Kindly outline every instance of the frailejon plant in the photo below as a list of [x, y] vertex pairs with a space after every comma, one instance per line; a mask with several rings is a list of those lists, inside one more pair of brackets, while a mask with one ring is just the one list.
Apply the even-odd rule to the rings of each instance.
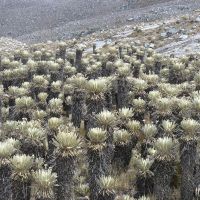
[[145, 124], [142, 128], [143, 137], [143, 141], [141, 143], [141, 156], [144, 158], [146, 158], [148, 154], [148, 150], [151, 146], [152, 148], [152, 143], [154, 138], [157, 133], [158, 130], [157, 129], [156, 125], [152, 124]]
[[1, 142], [0, 143], [0, 181], [1, 187], [0, 194], [1, 192], [0, 199], [10, 199], [11, 197], [11, 169], [9, 163], [9, 161], [12, 155], [18, 150], [19, 146], [19, 141], [18, 141], [11, 138]]
[[70, 200], [75, 200], [73, 188], [74, 190], [74, 177], [76, 169], [76, 160], [77, 156], [80, 152], [81, 144], [81, 140], [73, 130], [67, 127], [63, 129], [65, 130], [60, 130], [57, 135], [56, 135], [54, 140], [55, 150], [55, 163], [56, 163], [55, 167], [55, 171], [57, 174], [57, 184], [58, 184], [56, 188], [56, 199], [59, 200], [65, 200], [63, 199]]
[[128, 98], [127, 100], [128, 94], [128, 86], [127, 77], [130, 73], [130, 64], [126, 63], [123, 63], [123, 61], [119, 60], [115, 62], [115, 67], [116, 65], [118, 75], [117, 82], [117, 108], [127, 107], [128, 105]]
[[[141, 195], [149, 195], [159, 199], [170, 199], [171, 187], [176, 186], [176, 191], [181, 190], [181, 199], [192, 199], [196, 188], [196, 195], [198, 191], [199, 179], [199, 156], [197, 144], [198, 138], [198, 126], [200, 106], [199, 95], [199, 59], [193, 56], [173, 57], [166, 57], [157, 53], [152, 49], [139, 44], [128, 37], [105, 45], [101, 48], [94, 47], [92, 52], [88, 49], [84, 51], [88, 45], [86, 41], [81, 38], [63, 42], [31, 45], [30, 49], [20, 50], [0, 56], [0, 127], [0, 146], [1, 169], [0, 179], [2, 186], [0, 199], [21, 198], [30, 199], [30, 183], [33, 188], [33, 196], [39, 200], [51, 200], [59, 198], [78, 199], [115, 199], [115, 192], [121, 200], [133, 198], [129, 194], [141, 199], [149, 199]], [[175, 139], [179, 139], [180, 147], [180, 160], [175, 158]], [[112, 174], [118, 174], [118, 190], [112, 190]], [[80, 129], [80, 134], [85, 135], [83, 145], [76, 142], [81, 140], [75, 127]], [[134, 168], [132, 168], [131, 155], [136, 156]], [[79, 188], [79, 193], [74, 193], [72, 187]], [[153, 186], [152, 180], [155, 181], [154, 194], [151, 194]], [[141, 153], [138, 157], [134, 154], [135, 150]], [[78, 152], [83, 153], [79, 160]], [[81, 125], [85, 119], [85, 128]], [[20, 140], [21, 146], [15, 146]], [[88, 42], [94, 42], [92, 37]], [[117, 171], [112, 164], [117, 165]], [[141, 33], [138, 28], [137, 34]], [[58, 173], [57, 178], [54, 171]], [[173, 171], [176, 166], [176, 173]], [[123, 174], [125, 178], [121, 180]], [[8, 185], [12, 185], [13, 190]]]
[[113, 134], [114, 142], [115, 146], [114, 153], [113, 164], [119, 171], [127, 169], [128, 166], [130, 161], [132, 149], [131, 140], [131, 135], [127, 130], [123, 129], [118, 129], [120, 130], [115, 130]]
[[[129, 120], [126, 125], [126, 129], [130, 132], [131, 136], [131, 143], [132, 149], [135, 148], [136, 145], [141, 138], [140, 139], [141, 133], [140, 135], [141, 131], [141, 125], [139, 121], [135, 120]], [[130, 157], [129, 159], [131, 159]]]
[[97, 125], [107, 131], [107, 135], [105, 151], [106, 156], [105, 156], [108, 169], [111, 169], [111, 164], [113, 159], [114, 153], [114, 147], [113, 134], [114, 128], [117, 123], [117, 118], [115, 113], [109, 111], [104, 109], [104, 110], [97, 114], [96, 113], [96, 117]]
[[87, 97], [86, 103], [87, 109], [87, 114], [85, 122], [86, 127], [86, 130], [89, 130], [91, 128], [95, 127], [95, 123], [94, 114], [96, 114], [102, 111], [105, 107], [105, 98], [104, 94], [110, 89], [110, 80], [107, 78], [101, 77], [97, 79], [92, 79], [87, 81], [86, 85]]
[[81, 200], [88, 200], [89, 196], [88, 198], [89, 194], [90, 191], [88, 190], [90, 189], [88, 184], [82, 184], [82, 183], [78, 185], [75, 190], [76, 190], [76, 196], [78, 196], [78, 199]]
[[115, 200], [115, 179], [113, 177], [109, 176], [102, 176], [99, 181], [100, 183], [100, 193], [98, 195], [97, 200]]
[[[46, 139], [47, 135], [44, 129], [43, 127], [42, 129], [42, 125], [39, 121], [35, 121], [33, 120], [29, 121], [23, 120], [25, 121], [21, 121], [21, 122], [18, 126], [20, 137], [19, 135], [19, 139], [21, 139], [22, 143], [21, 147], [21, 151], [27, 155], [33, 155], [36, 157], [40, 157], [44, 158], [45, 156], [45, 150], [44, 143]], [[20, 138], [21, 135], [22, 138]]]
[[11, 174], [12, 180], [12, 199], [15, 200], [19, 200], [30, 199], [31, 191], [31, 178], [30, 176], [32, 168], [34, 163], [34, 159], [32, 156], [28, 156], [24, 154], [21, 155], [17, 154], [12, 157], [10, 161], [10, 165], [12, 170], [12, 176]]
[[151, 170], [153, 162], [154, 162], [153, 159], [147, 158], [145, 159], [140, 157], [136, 151], [133, 151], [131, 162], [131, 166], [133, 166], [137, 173], [136, 178], [136, 190], [137, 192], [135, 196], [140, 197], [141, 197], [144, 195], [151, 195], [153, 191], [153, 173]]
[[131, 103], [133, 107], [134, 113], [134, 119], [136, 119], [141, 122], [142, 122], [142, 121], [144, 118], [144, 116], [146, 112], [146, 106], [147, 108], [146, 104], [145, 100], [144, 100], [140, 98], [136, 99], [133, 99]]
[[63, 120], [62, 118], [52, 117], [50, 119], [49, 117], [47, 124], [48, 122], [48, 128], [47, 139], [48, 149], [47, 154], [47, 158], [48, 162], [52, 163], [53, 159], [54, 160], [53, 156], [54, 148], [55, 150], [55, 145], [53, 143], [54, 138], [57, 134], [59, 131], [60, 126], [63, 124]]
[[96, 200], [101, 190], [100, 184], [99, 181], [102, 176], [108, 175], [108, 169], [106, 164], [105, 151], [104, 149], [106, 145], [107, 134], [106, 131], [100, 128], [93, 128], [89, 130], [88, 135], [89, 140], [88, 143], [88, 148], [87, 152], [89, 168], [88, 171], [89, 179], [90, 195], [90, 199], [92, 200]]
[[75, 65], [77, 69], [78, 72], [84, 72], [85, 69], [83, 67], [81, 62], [82, 60], [83, 49], [84, 50], [82, 46], [81, 46], [77, 48], [76, 51]]
[[25, 65], [28, 61], [29, 56], [30, 56], [28, 51], [27, 50], [23, 50], [20, 52], [21, 62]]
[[154, 195], [156, 200], [164, 200], [171, 199], [171, 190], [170, 186], [174, 172], [174, 162], [176, 158], [177, 146], [176, 141], [169, 137], [164, 137], [162, 138], [158, 138], [155, 142], [154, 146], [155, 152], [154, 151], [155, 160], [153, 165], [154, 181]]
[[74, 76], [73, 75], [70, 79], [69, 77], [69, 81], [72, 85], [74, 89], [72, 96], [72, 122], [76, 127], [80, 128], [81, 122], [84, 118], [84, 111], [86, 104], [85, 106], [86, 96], [84, 87], [86, 83], [86, 79], [82, 74], [78, 74]]
[[66, 56], [65, 58], [66, 54], [66, 47], [67, 49], [66, 44], [65, 42], [60, 42], [59, 45], [59, 52], [58, 57], [64, 60], [65, 60]]
[[54, 189], [56, 186], [57, 181], [57, 177], [56, 173], [52, 172], [52, 169], [50, 168], [48, 169], [40, 169], [36, 171], [32, 172], [32, 176], [33, 182], [32, 181], [33, 190], [33, 194], [36, 200], [51, 200], [55, 199], [54, 190]]
[[199, 123], [195, 120], [191, 119], [184, 119], [181, 123], [181, 127], [183, 131], [183, 135], [180, 139], [180, 150], [181, 170], [181, 198], [184, 200], [192, 200], [193, 198], [194, 193], [195, 189], [195, 183], [194, 176], [195, 164], [197, 153], [197, 143], [198, 135], [197, 135], [199, 127]]

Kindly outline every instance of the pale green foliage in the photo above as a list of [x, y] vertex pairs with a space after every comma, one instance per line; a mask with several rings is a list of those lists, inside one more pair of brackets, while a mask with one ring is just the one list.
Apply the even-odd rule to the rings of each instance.
[[122, 145], [126, 144], [131, 141], [131, 135], [127, 130], [123, 129], [118, 129], [120, 130], [115, 130], [113, 136], [114, 141], [116, 144], [120, 144]]
[[79, 184], [76, 188], [76, 193], [80, 196], [84, 197], [89, 195], [89, 185], [87, 184]]
[[105, 192], [114, 192], [115, 186], [116, 185], [115, 180], [113, 177], [109, 176], [104, 176], [102, 177], [101, 177], [99, 182], [100, 182], [101, 191], [102, 190]]
[[54, 81], [53, 83], [52, 81], [51, 87], [51, 91], [54, 92], [60, 92], [61, 91], [62, 81]]
[[138, 94], [142, 92], [146, 89], [147, 89], [148, 85], [146, 81], [141, 79], [134, 78], [132, 82], [133, 90], [135, 92]]
[[111, 126], [115, 124], [116, 124], [116, 117], [114, 113], [107, 110], [103, 110], [103, 111], [97, 114], [96, 115], [97, 123], [98, 121], [99, 125], [105, 126], [106, 127]]
[[10, 141], [12, 140], [7, 140], [3, 142], [0, 142], [0, 158], [1, 164], [8, 161], [9, 158], [15, 153], [16, 149], [15, 145], [16, 147], [16, 145], [14, 140]]
[[51, 112], [56, 113], [62, 113], [63, 109], [63, 101], [59, 98], [54, 98], [50, 100], [49, 103], [49, 107]]
[[80, 139], [75, 132], [70, 132], [70, 130], [65, 130], [67, 131], [59, 131], [57, 135], [55, 137], [54, 142], [53, 140], [55, 147], [56, 145], [56, 153], [63, 156], [64, 157], [71, 156], [75, 156], [78, 152], [81, 146], [81, 141]]
[[36, 142], [39, 143], [45, 139], [46, 134], [44, 130], [42, 128], [32, 127], [33, 128], [28, 128], [27, 131], [26, 136], [24, 136], [31, 140]]
[[154, 58], [152, 57], [147, 57], [144, 62], [147, 67], [155, 65], [154, 64]]
[[49, 83], [50, 82], [46, 79], [48, 78], [43, 75], [34, 75], [33, 80], [32, 79], [34, 87], [37, 88], [37, 87], [40, 88], [47, 88], [47, 87]]
[[182, 115], [184, 118], [189, 117], [191, 116], [192, 106], [192, 101], [188, 99], [184, 98], [182, 98], [177, 101], [177, 105], [180, 110], [181, 117]]
[[56, 172], [55, 174], [54, 172], [53, 174], [52, 169], [40, 169], [37, 171], [32, 173], [33, 183], [33, 193], [35, 197], [42, 198], [52, 198], [54, 197], [54, 193], [53, 190], [56, 184], [57, 178]]
[[198, 132], [200, 126], [198, 122], [199, 121], [197, 121], [193, 119], [185, 119], [181, 121], [181, 128], [183, 129], [184, 133], [184, 138], [187, 139], [193, 139], [197, 136], [197, 132]]
[[138, 199], [139, 200], [150, 200], [150, 198], [145, 196], [143, 196]]
[[87, 82], [87, 80], [83, 75], [79, 73], [80, 74], [77, 74], [73, 76], [68, 79], [69, 83], [75, 88], [80, 89], [84, 89], [85, 86]]
[[0, 95], [1, 99], [4, 93], [4, 90], [3, 85], [0, 84]]
[[168, 137], [164, 137], [162, 138], [158, 138], [155, 143], [154, 146], [155, 151], [155, 155], [157, 159], [165, 160], [174, 158], [176, 156], [177, 148], [176, 150], [177, 146], [176, 141], [175, 142], [172, 138]]
[[64, 73], [72, 75], [76, 73], [76, 68], [67, 64], [66, 65], [64, 68]]
[[47, 118], [47, 112], [43, 110], [35, 110], [32, 112], [32, 116], [33, 120], [38, 120], [43, 121], [46, 116]]
[[124, 63], [123, 60], [119, 59], [115, 61], [114, 66], [114, 67], [119, 68], [123, 67]]
[[129, 63], [123, 63], [123, 66], [121, 66], [117, 68], [117, 72], [119, 75], [120, 76], [125, 77], [129, 75], [131, 70], [131, 67]]
[[156, 108], [156, 112], [161, 115], [165, 115], [163, 116], [171, 114], [172, 110], [171, 111], [172, 107], [172, 101], [170, 99], [166, 98], [159, 98], [161, 99], [157, 99], [156, 102], [155, 106]]
[[133, 156], [131, 160], [131, 165], [135, 166], [134, 167], [140, 175], [144, 176], [153, 175], [153, 174], [150, 170], [151, 167], [153, 163], [153, 159], [147, 158], [146, 159], [136, 156], [133, 153]]
[[135, 120], [131, 120], [130, 122], [129, 120], [126, 126], [132, 135], [133, 134], [138, 135], [140, 133], [141, 129], [141, 125], [139, 121]]
[[100, 77], [102, 78], [95, 79], [91, 79], [88, 81], [87, 81], [86, 85], [86, 89], [90, 94], [94, 94], [98, 95], [104, 93], [110, 89], [111, 85], [111, 83], [109, 79], [108, 78]]
[[38, 66], [36, 62], [32, 60], [29, 59], [27, 63], [27, 68], [28, 66], [29, 71], [33, 72], [37, 70], [37, 66]]
[[169, 135], [172, 135], [175, 130], [176, 126], [176, 123], [172, 121], [167, 120], [163, 120], [162, 122], [162, 126], [165, 133]]
[[100, 128], [93, 128], [89, 130], [88, 135], [89, 138], [92, 144], [97, 144], [105, 142], [105, 141], [107, 138], [107, 132], [104, 130]]
[[23, 120], [18, 126], [18, 128], [21, 134], [20, 136], [24, 139], [35, 144], [41, 144], [44, 140], [46, 136], [46, 133], [40, 122], [38, 121], [33, 120], [29, 121]]
[[22, 88], [15, 86], [11, 86], [8, 88], [8, 92], [7, 92], [10, 96], [15, 97], [24, 96], [28, 94], [28, 90], [24, 88]]
[[21, 111], [27, 111], [33, 108], [35, 104], [34, 100], [30, 97], [28, 96], [23, 96], [25, 97], [16, 98], [15, 102], [16, 104], [16, 109], [20, 110]]
[[6, 121], [8, 119], [9, 115], [9, 108], [3, 107], [1, 109], [2, 117], [3, 121]]
[[17, 128], [18, 126], [18, 122], [17, 121], [7, 120], [4, 124], [3, 122], [3, 127], [4, 133], [5, 133], [9, 134], [14, 132]]
[[149, 86], [153, 86], [157, 85], [159, 80], [159, 76], [154, 74], [148, 74], [150, 75], [145, 74], [141, 74], [143, 75], [141, 76], [143, 80], [145, 80], [148, 84]]
[[156, 135], [157, 132], [157, 128], [156, 125], [152, 124], [146, 124], [142, 127], [142, 131], [145, 137], [145, 139], [148, 139], [146, 140], [151, 139]]
[[32, 156], [28, 156], [28, 155], [23, 154], [21, 155], [14, 155], [10, 161], [11, 162], [12, 172], [13, 170], [12, 176], [14, 179], [18, 179], [19, 178], [23, 180], [25, 180], [29, 178], [30, 172], [31, 169], [34, 163], [34, 158]]
[[175, 85], [168, 83], [162, 83], [158, 84], [159, 91], [162, 95], [164, 97], [175, 97], [179, 95], [181, 93], [182, 89], [179, 85]]
[[59, 64], [54, 62], [55, 61], [47, 61], [47, 66], [50, 71], [54, 73], [58, 72], [58, 71], [60, 67], [60, 65]]
[[134, 111], [140, 113], [144, 113], [146, 108], [145, 105], [146, 107], [146, 103], [143, 99], [139, 98], [137, 99], [133, 99], [133, 101], [132, 102]]
[[62, 118], [59, 118], [53, 117], [48, 120], [48, 125], [50, 129], [55, 131], [58, 130], [59, 127], [63, 122]]
[[118, 115], [119, 117], [122, 121], [130, 119], [134, 114], [133, 109], [131, 108], [121, 108], [120, 110], [119, 108]]
[[43, 92], [42, 92], [37, 95], [40, 101], [44, 103], [46, 102], [48, 95], [47, 93]]

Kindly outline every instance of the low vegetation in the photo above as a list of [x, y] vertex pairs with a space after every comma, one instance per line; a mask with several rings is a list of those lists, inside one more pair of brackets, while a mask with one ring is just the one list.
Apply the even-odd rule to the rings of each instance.
[[144, 48], [124, 39], [98, 49], [93, 45], [93, 52], [85, 51], [84, 46], [68, 49], [66, 42], [60, 42], [55, 51], [43, 48], [31, 48], [27, 50], [19, 50], [0, 58], [0, 179], [0, 199], [27, 200], [31, 199], [42, 200], [131, 200], [135, 199], [144, 200], [169, 200], [173, 199], [190, 200], [198, 197], [199, 186], [200, 182], [198, 146], [199, 137], [200, 85], [199, 58], [195, 56], [186, 56], [178, 58], [162, 56], [150, 48]]

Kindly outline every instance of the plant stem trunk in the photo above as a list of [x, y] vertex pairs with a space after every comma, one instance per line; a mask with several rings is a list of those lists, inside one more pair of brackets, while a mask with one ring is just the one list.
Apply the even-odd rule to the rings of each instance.
[[80, 127], [81, 121], [83, 118], [83, 111], [85, 104], [85, 95], [84, 91], [77, 89], [74, 92], [74, 93], [72, 97], [72, 121], [75, 127], [81, 128]]
[[30, 200], [31, 192], [31, 182], [29, 181], [23, 182], [25, 181], [17, 180], [12, 180], [12, 200]]
[[127, 101], [128, 93], [128, 89], [127, 82], [125, 78], [120, 78], [118, 79], [117, 90], [117, 106], [118, 110], [120, 108], [127, 107], [128, 99]]
[[105, 175], [107, 174], [107, 167], [105, 163], [105, 156], [103, 150], [96, 150], [89, 148], [88, 151], [88, 155], [89, 169], [88, 174], [89, 172], [89, 178], [90, 196], [90, 200], [97, 200], [98, 197], [101, 190], [99, 183], [100, 178]]
[[138, 175], [136, 179], [137, 196], [137, 198], [139, 197], [146, 196], [152, 193], [153, 189], [153, 177], [151, 176], [147, 176], [145, 177], [141, 175]]
[[86, 103], [87, 105], [87, 115], [85, 121], [85, 127], [86, 131], [89, 131], [90, 128], [94, 128], [96, 125], [96, 120], [94, 119], [94, 115], [101, 112], [103, 110], [105, 103], [104, 104], [104, 99], [94, 99], [90, 98]]
[[197, 141], [195, 140], [186, 141], [182, 140], [180, 145], [180, 149], [181, 171], [181, 200], [192, 200], [193, 198], [195, 187], [194, 173], [195, 171], [195, 164], [197, 149]]
[[0, 200], [3, 200], [10, 199], [11, 193], [11, 180], [10, 175], [11, 177], [11, 171], [9, 166], [8, 165], [4, 165], [2, 164], [0, 168]]
[[113, 193], [100, 193], [98, 196], [97, 200], [114, 200], [116, 195]]
[[154, 177], [154, 191], [155, 199], [158, 200], [171, 200], [172, 196], [171, 195], [171, 191], [170, 184], [172, 179], [173, 173], [173, 167], [172, 162], [163, 160], [155, 160]]
[[73, 192], [74, 186], [75, 163], [75, 158], [70, 156], [68, 157], [59, 157], [56, 159], [56, 163], [55, 170], [57, 174], [58, 177], [57, 178], [58, 185], [56, 188], [56, 199], [59, 200], [73, 200], [75, 199], [74, 194], [74, 190]]

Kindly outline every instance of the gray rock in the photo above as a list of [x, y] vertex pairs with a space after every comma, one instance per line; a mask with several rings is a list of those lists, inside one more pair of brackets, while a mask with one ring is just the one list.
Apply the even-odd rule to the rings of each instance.
[[178, 28], [173, 27], [171, 28], [165, 28], [165, 32], [163, 32], [160, 34], [162, 38], [163, 37], [169, 37], [174, 35], [178, 33], [179, 33], [180, 30], [176, 29]]
[[167, 37], [167, 32], [163, 32], [159, 35], [161, 35], [161, 37]]
[[127, 21], [132, 22], [130, 21], [134, 21], [134, 18], [128, 18]]
[[155, 46], [155, 44], [151, 43], [150, 43], [149, 47], [152, 48], [156, 47]]
[[170, 36], [171, 36], [178, 33], [180, 31], [174, 27], [167, 30], [167, 35]]
[[188, 35], [182, 34], [184, 35], [180, 35], [179, 39], [182, 40], [184, 40], [188, 38]]
[[200, 22], [200, 16], [198, 16], [195, 20], [196, 22]]

